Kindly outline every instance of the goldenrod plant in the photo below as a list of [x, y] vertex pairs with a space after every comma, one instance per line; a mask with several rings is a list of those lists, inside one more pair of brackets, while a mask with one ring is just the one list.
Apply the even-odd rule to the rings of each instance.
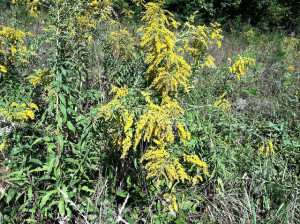
[[222, 109], [229, 112], [230, 114], [231, 110], [231, 105], [228, 100], [224, 98], [226, 94], [226, 92], [222, 94], [223, 95], [219, 97], [219, 99], [213, 104], [216, 106], [220, 109]]
[[[131, 112], [129, 112], [126, 106], [120, 98], [126, 98], [128, 91], [126, 87], [111, 90], [117, 93], [112, 101], [99, 109], [98, 117], [103, 116], [105, 120], [108, 120], [119, 125], [121, 130], [117, 129], [114, 135], [113, 142], [122, 153], [121, 158], [125, 158], [130, 149], [135, 150], [139, 144], [146, 142], [150, 142], [150, 147], [146, 149], [139, 161], [143, 162], [146, 161], [147, 179], [151, 179], [157, 188], [159, 189], [166, 183], [170, 190], [175, 183], [180, 181], [187, 184], [194, 185], [203, 179], [199, 172], [202, 171], [207, 177], [209, 175], [206, 163], [201, 161], [197, 155], [189, 156], [183, 153], [182, 156], [184, 163], [180, 162], [180, 157], [176, 156], [174, 150], [168, 149], [173, 143], [175, 139], [174, 130], [177, 129], [181, 142], [186, 146], [186, 141], [190, 140], [190, 134], [179, 120], [184, 114], [184, 110], [173, 96], [178, 94], [178, 88], [182, 87], [184, 91], [188, 92], [188, 79], [191, 74], [191, 66], [185, 61], [183, 57], [176, 53], [176, 35], [167, 26], [175, 28], [179, 25], [173, 18], [173, 14], [161, 8], [162, 2], [155, 3], [151, 2], [144, 5], [146, 9], [143, 19], [144, 25], [138, 30], [143, 34], [140, 44], [146, 54], [145, 62], [149, 67], [145, 75], [150, 84], [148, 88], [160, 95], [155, 97], [161, 102], [158, 105], [151, 100], [152, 94], [150, 91], [140, 93], [145, 99], [146, 104], [141, 115], [137, 117]], [[188, 170], [185, 166], [190, 163], [195, 166], [196, 170], [192, 168]], [[177, 212], [176, 203], [173, 203], [173, 209]], [[134, 134], [134, 145], [133, 142], [133, 132]]]
[[151, 81], [151, 85], [150, 88], [154, 87], [159, 92], [163, 95], [168, 95], [172, 93], [177, 93], [179, 85], [187, 92], [188, 91], [187, 86], [188, 78], [191, 74], [191, 66], [185, 61], [183, 57], [176, 53], [175, 49], [176, 37], [174, 33], [166, 27], [169, 26], [176, 28], [179, 24], [173, 19], [173, 15], [169, 12], [161, 8], [162, 2], [156, 3], [151, 3], [145, 4], [146, 11], [142, 21], [145, 24], [138, 30], [143, 34], [140, 45], [142, 46], [147, 54], [145, 62], [149, 65], [147, 72], [147, 79]]
[[108, 43], [111, 47], [112, 52], [115, 58], [117, 59], [120, 57], [124, 59], [126, 62], [128, 59], [132, 59], [131, 60], [135, 58], [135, 51], [134, 44], [135, 46], [134, 40], [129, 33], [126, 28], [123, 29], [117, 32], [111, 32], [108, 42]]
[[277, 150], [278, 150], [276, 146], [274, 146], [272, 141], [269, 141], [265, 146], [265, 144], [264, 142], [260, 148], [259, 146], [259, 150], [258, 148], [260, 154], [261, 154], [265, 157], [274, 155], [276, 149]]
[[234, 64], [230, 67], [228, 67], [230, 72], [236, 75], [239, 80], [241, 79], [241, 76], [245, 76], [246, 74], [247, 69], [250, 68], [251, 65], [255, 65], [255, 60], [253, 58], [249, 57], [243, 57], [240, 55], [238, 55], [239, 60], [237, 60], [234, 62], [232, 62], [232, 59], [230, 58], [227, 59]]
[[32, 121], [34, 118], [34, 110], [37, 110], [38, 112], [38, 107], [33, 103], [25, 104], [27, 103], [19, 103], [13, 102], [10, 106], [10, 108], [1, 108], [0, 110], [0, 114], [4, 115], [4, 116], [8, 121], [12, 121], [25, 122], [31, 119]]

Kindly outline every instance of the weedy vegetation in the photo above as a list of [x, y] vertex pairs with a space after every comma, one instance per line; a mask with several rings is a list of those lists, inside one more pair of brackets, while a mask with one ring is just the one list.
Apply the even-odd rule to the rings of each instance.
[[[298, 34], [285, 32], [295, 26], [293, 2], [287, 4], [281, 1], [266, 1], [251, 3], [250, 8], [267, 9], [265, 21], [261, 16], [252, 25], [241, 20], [252, 16], [250, 10], [240, 15], [230, 14], [232, 9], [244, 9], [244, 1], [234, 1], [225, 3], [220, 6], [230, 17], [217, 14], [218, 1], [191, 1], [182, 15], [172, 13], [172, 8], [182, 1], [106, 0], [9, 0], [0, 2], [0, 161], [0, 223], [220, 223], [299, 223], [299, 138], [300, 128], [299, 123], [300, 55]], [[283, 31], [271, 31], [275, 26]], [[192, 6], [201, 12], [190, 11]], [[281, 25], [287, 20], [288, 28]], [[215, 16], [220, 16], [219, 20], [212, 20]], [[289, 21], [284, 15], [291, 15]]]

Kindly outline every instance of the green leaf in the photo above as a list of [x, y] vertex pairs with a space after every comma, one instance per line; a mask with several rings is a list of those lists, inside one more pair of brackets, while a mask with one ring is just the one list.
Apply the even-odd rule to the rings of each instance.
[[48, 164], [48, 161], [45, 167], [47, 168], [48, 173], [49, 175], [52, 171], [53, 167], [55, 163], [56, 158], [54, 157], [50, 159]]
[[90, 190], [87, 186], [83, 186], [82, 189], [83, 191], [90, 192], [94, 193], [95, 191], [91, 189]]
[[61, 147], [61, 151], [62, 150], [64, 146], [63, 135], [61, 134], [60, 133], [57, 137]]
[[23, 211], [24, 208], [25, 210], [25, 208], [29, 203], [28, 199], [21, 207], [20, 205], [19, 211]]
[[36, 172], [44, 171], [48, 171], [48, 170], [47, 166], [42, 166], [44, 167], [39, 167], [35, 169], [29, 171], [29, 173]]
[[63, 217], [65, 213], [65, 205], [64, 200], [61, 199], [59, 202], [59, 211], [62, 216]]
[[3, 188], [0, 193], [1, 195], [0, 196], [0, 200], [4, 197], [5, 193], [5, 188]]
[[224, 189], [224, 185], [222, 180], [219, 176], [217, 180], [217, 181], [220, 186], [221, 186], [222, 190], [222, 191], [226, 191]]
[[67, 112], [65, 106], [63, 104], [59, 104], [59, 107], [64, 117], [64, 122], [66, 122], [67, 118]]
[[61, 70], [63, 75], [66, 75], [67, 73], [65, 69], [61, 66], [60, 65], [60, 70]]
[[6, 202], [7, 204], [12, 200], [16, 193], [16, 189], [12, 189], [14, 188], [10, 189], [8, 193], [7, 192]]
[[59, 98], [64, 105], [66, 106], [66, 102], [65, 98], [63, 94], [60, 93], [58, 94]]
[[73, 124], [69, 121], [67, 121], [67, 125], [70, 130], [75, 134], [76, 130]]
[[44, 139], [43, 137], [36, 139], [32, 144], [32, 146], [36, 144]]
[[126, 214], [125, 215], [125, 220], [129, 222], [130, 224], [134, 224], [135, 222], [131, 217]]
[[41, 161], [37, 159], [31, 159], [27, 162], [32, 162], [38, 164], [42, 166], [43, 165]]
[[52, 195], [58, 192], [57, 188], [56, 190], [53, 190], [44, 195], [42, 199], [41, 198], [40, 208], [43, 208], [45, 204], [46, 204], [50, 197]]
[[117, 190], [117, 195], [121, 197], [125, 197], [123, 198], [127, 197], [128, 193], [128, 192], [120, 190], [118, 192]]
[[48, 145], [47, 150], [49, 152], [51, 152], [53, 148], [56, 148], [58, 146], [56, 144], [52, 143]]
[[29, 223], [36, 223], [39, 222], [33, 219], [26, 219], [25, 221]]
[[28, 190], [28, 196], [30, 202], [32, 199], [32, 186], [30, 186]]
[[62, 118], [59, 114], [57, 117], [57, 119], [58, 125], [61, 130], [62, 128]]

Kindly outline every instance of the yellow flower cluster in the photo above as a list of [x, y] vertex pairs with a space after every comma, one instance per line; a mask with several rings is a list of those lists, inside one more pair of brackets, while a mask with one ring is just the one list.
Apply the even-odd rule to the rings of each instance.
[[166, 26], [171, 26], [175, 28], [180, 24], [173, 19], [173, 15], [169, 12], [160, 8], [161, 3], [148, 3], [145, 5], [146, 11], [142, 20], [145, 24], [138, 31], [144, 33], [140, 43], [140, 44], [148, 55], [145, 61], [149, 66], [147, 73], [148, 80], [151, 80], [151, 87], [153, 87], [164, 96], [172, 92], [177, 93], [178, 86], [182, 86], [187, 93], [187, 82], [191, 72], [191, 66], [184, 60], [182, 56], [175, 54], [175, 48], [176, 38], [173, 32], [169, 30]]
[[186, 146], [186, 140], [188, 140], [189, 141], [191, 137], [191, 136], [190, 132], [184, 130], [184, 128], [182, 124], [183, 123], [178, 122], [177, 126], [178, 124], [178, 126], [180, 138], [184, 145]]
[[215, 64], [214, 61], [215, 59], [210, 55], [208, 55], [207, 57], [207, 61], [206, 59], [203, 64], [201, 66], [203, 69], [206, 65], [208, 68], [215, 68]]
[[2, 143], [0, 146], [0, 151], [3, 151], [5, 149], [9, 142], [9, 140], [6, 140], [3, 142]]
[[[208, 177], [209, 175], [207, 168], [207, 164], [205, 162], [201, 161], [197, 155], [187, 155], [184, 153], [183, 152], [184, 161], [194, 164], [201, 170], [203, 170], [204, 174], [205, 173]], [[199, 177], [202, 182], [202, 177], [198, 176], [196, 177]]]
[[263, 144], [259, 149], [261, 155], [262, 153], [264, 156], [268, 156], [270, 153], [271, 155], [274, 154], [274, 150], [278, 150], [276, 146], [275, 147], [271, 141], [269, 141], [269, 142], [266, 147], [264, 143]]
[[38, 16], [40, 12], [39, 11], [39, 7], [41, 3], [41, 0], [12, 0], [13, 5], [14, 4], [18, 2], [19, 2], [24, 5], [28, 5], [28, 12], [29, 12], [31, 16], [35, 17], [39, 17]]
[[294, 72], [296, 70], [294, 65], [290, 66], [289, 66], [287, 70], [289, 70], [287, 71], [291, 73]]
[[223, 95], [219, 97], [219, 99], [213, 104], [218, 107], [220, 108], [218, 109], [222, 109], [225, 110], [229, 112], [231, 112], [231, 105], [228, 100], [223, 97], [227, 94], [225, 93], [227, 92], [223, 93]]
[[6, 117], [8, 121], [12, 121], [23, 122], [27, 121], [30, 119], [34, 120], [34, 111], [31, 109], [38, 110], [38, 107], [33, 103], [29, 103], [28, 105], [24, 103], [19, 104], [15, 102], [13, 102], [10, 106], [10, 108], [9, 109], [5, 108], [1, 108], [0, 110], [0, 114], [1, 114]]
[[52, 71], [46, 70], [38, 70], [35, 75], [30, 76], [26, 79], [29, 79], [30, 83], [32, 83], [35, 87], [35, 85], [40, 84], [47, 88], [54, 79], [55, 78], [54, 75], [55, 75]]
[[133, 0], [131, 1], [137, 4], [137, 6], [145, 5], [145, 0]]
[[122, 58], [126, 61], [129, 59], [131, 59], [135, 58], [135, 55], [134, 40], [129, 33], [126, 28], [125, 28], [117, 32], [112, 32], [108, 41], [108, 43], [111, 47], [112, 52], [115, 58], [121, 57]]
[[292, 36], [289, 36], [285, 38], [283, 44], [283, 50], [287, 52], [288, 51], [296, 53], [300, 51], [298, 51], [299, 43], [299, 39], [296, 38]]
[[116, 114], [116, 122], [117, 122], [119, 126], [123, 127], [123, 130], [122, 130], [114, 136], [113, 143], [118, 149], [122, 151], [122, 153], [121, 158], [125, 158], [126, 155], [132, 145], [132, 135], [133, 137], [132, 130], [129, 129], [132, 127], [134, 120], [134, 113], [129, 114], [128, 110], [126, 109], [122, 109], [120, 114]]
[[112, 101], [100, 108], [96, 118], [103, 117], [106, 121], [108, 120], [114, 124], [115, 124], [123, 128], [119, 132], [115, 134], [113, 139], [113, 143], [122, 153], [121, 159], [125, 157], [132, 144], [132, 136], [133, 136], [131, 128], [134, 122], [134, 113], [129, 113], [127, 109], [123, 106], [123, 102], [121, 101], [123, 97], [127, 96], [128, 90], [126, 86], [121, 88], [115, 87], [111, 90], [111, 94], [116, 93]]
[[0, 71], [4, 73], [7, 73], [7, 68], [5, 66], [1, 65], [0, 66]]
[[183, 34], [182, 40], [183, 39], [185, 44], [184, 47], [184, 51], [190, 53], [193, 57], [197, 57], [201, 55], [209, 49], [213, 44], [217, 44], [218, 47], [221, 47], [221, 41], [223, 38], [222, 34], [221, 36], [222, 31], [220, 28], [220, 24], [216, 23], [212, 23], [211, 22], [210, 27], [206, 26], [195, 26], [191, 24], [188, 22], [186, 22], [185, 25], [186, 30]]
[[[78, 0], [78, 5], [83, 7], [80, 7], [80, 10], [76, 9], [75, 10], [75, 16], [68, 19], [68, 29], [71, 34], [72, 37], [78, 37], [80, 42], [83, 39], [88, 39], [90, 43], [90, 36], [86, 35], [89, 28], [93, 28], [95, 29], [97, 24], [97, 20], [100, 22], [111, 19], [111, 18], [114, 13], [113, 7], [113, 3], [109, 0], [96, 0], [89, 2], [91, 3], [87, 3], [84, 1]], [[87, 5], [89, 7], [84, 7]]]
[[[159, 188], [160, 182], [164, 179], [167, 183], [170, 189], [174, 183], [180, 181], [183, 183], [187, 180], [192, 186], [203, 180], [202, 176], [198, 174], [194, 175], [187, 174], [192, 171], [192, 169], [186, 170], [176, 157], [170, 155], [170, 153], [165, 149], [164, 145], [160, 145], [160, 147], [153, 147], [144, 154], [141, 160], [142, 163], [145, 159], [147, 162], [145, 168], [148, 172], [147, 179], [152, 179], [158, 189]], [[187, 155], [183, 153], [184, 162], [190, 163], [196, 166], [199, 170], [203, 171], [205, 175], [209, 176], [207, 168], [207, 164], [199, 159], [197, 155]]]
[[105, 119], [106, 120], [113, 120], [114, 118], [115, 117], [111, 116], [111, 111], [116, 110], [122, 107], [122, 102], [119, 100], [123, 97], [127, 96], [128, 92], [128, 88], [126, 86], [119, 88], [115, 86], [111, 91], [110, 94], [116, 93], [112, 101], [105, 105], [100, 108], [97, 117], [99, 117], [103, 116]]
[[[2, 30], [0, 30], [0, 33], [1, 41], [4, 41], [2, 37], [6, 37], [8, 39], [13, 43], [11, 44], [17, 44], [19, 42], [24, 43], [24, 41], [23, 39], [26, 35], [27, 34], [22, 31], [17, 29], [9, 28], [11, 27], [6, 27], [1, 25], [0, 28], [2, 28]], [[3, 44], [5, 43], [0, 43]]]
[[[190, 183], [192, 186], [203, 179], [199, 172], [203, 171], [205, 175], [209, 175], [206, 163], [202, 161], [195, 155], [190, 156], [183, 154], [181, 161], [178, 155], [173, 155], [172, 151], [165, 148], [175, 142], [175, 131], [178, 130], [178, 134], [182, 143], [186, 146], [186, 141], [190, 140], [191, 135], [178, 119], [185, 114], [183, 109], [174, 97], [177, 93], [179, 85], [187, 92], [187, 81], [191, 73], [191, 67], [182, 57], [176, 53], [176, 35], [166, 27], [169, 26], [176, 28], [179, 24], [173, 19], [173, 15], [169, 12], [160, 8], [163, 2], [143, 4], [143, 1], [137, 1], [147, 9], [142, 20], [144, 24], [139, 30], [143, 35], [140, 43], [147, 55], [145, 61], [149, 66], [146, 74], [152, 88], [160, 95], [158, 104], [150, 99], [151, 93], [147, 92], [141, 92], [145, 100], [146, 104], [143, 108], [142, 113], [139, 117], [135, 117], [130, 111], [128, 107], [125, 103], [129, 91], [126, 87], [118, 88], [116, 87], [111, 91], [115, 93], [115, 97], [108, 103], [99, 109], [97, 117], [101, 117], [115, 125], [112, 129], [114, 133], [113, 142], [122, 152], [122, 158], [124, 158], [130, 148], [136, 149], [141, 141], [148, 142], [150, 146], [146, 151], [140, 160], [141, 163], [145, 162], [145, 168], [148, 174], [146, 179], [152, 179], [157, 189], [162, 185], [167, 184], [170, 190], [175, 182]], [[125, 29], [117, 32], [111, 33], [111, 39], [109, 43], [113, 46], [113, 52], [115, 56], [123, 54], [122, 43], [120, 45], [120, 40], [124, 39], [125, 44], [132, 42], [127, 40], [129, 34]], [[209, 31], [210, 38], [217, 42], [221, 37], [217, 24], [214, 31]], [[168, 210], [178, 211], [178, 207], [175, 196], [170, 196], [171, 204]], [[208, 55], [206, 66], [210, 67], [214, 65], [214, 59]]]
[[[230, 67], [229, 66], [229, 71], [237, 75], [238, 79], [241, 79], [241, 76], [245, 76], [246, 74], [246, 69], [248, 69], [251, 65], [255, 65], [255, 61], [254, 59], [249, 57], [245, 58], [239, 55], [238, 54], [239, 59]], [[229, 58], [227, 59], [231, 62], [232, 60]]]
[[158, 145], [163, 145], [167, 143], [172, 143], [174, 140], [174, 136], [172, 126], [173, 128], [173, 120], [179, 116], [184, 114], [184, 110], [180, 106], [176, 100], [171, 100], [169, 96], [165, 96], [162, 101], [160, 106], [154, 104], [150, 99], [149, 95], [145, 97], [147, 102], [148, 102], [147, 106], [146, 113], [142, 115], [136, 125], [135, 146], [136, 147], [144, 134], [144, 141], [148, 141], [152, 140]]
[[7, 73], [7, 61], [18, 61], [22, 63], [24, 63], [28, 62], [22, 57], [17, 57], [20, 56], [25, 56], [27, 52], [27, 48], [24, 44], [24, 40], [23, 40], [26, 35], [23, 31], [3, 26], [0, 25], [0, 53], [4, 56], [2, 60], [0, 58], [0, 71], [4, 73]]
[[110, 19], [114, 13], [113, 6], [113, 4], [111, 0], [95, 0], [90, 3], [91, 10], [92, 9], [94, 12], [94, 14], [99, 14], [99, 21], [101, 22]]
[[251, 29], [246, 32], [244, 32], [244, 36], [247, 38], [253, 38], [255, 36], [255, 32]]

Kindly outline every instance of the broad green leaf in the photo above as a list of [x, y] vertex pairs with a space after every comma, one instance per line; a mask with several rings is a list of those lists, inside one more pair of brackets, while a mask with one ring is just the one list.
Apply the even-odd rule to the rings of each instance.
[[66, 106], [66, 101], [64, 95], [61, 93], [58, 94], [59, 98], [63, 104], [64, 105]]
[[33, 219], [26, 219], [25, 221], [28, 223], [37, 223], [39, 222]]
[[19, 211], [21, 211], [25, 210], [25, 208], [29, 203], [28, 199], [21, 207], [20, 205]]
[[67, 125], [70, 130], [75, 134], [76, 130], [72, 123], [69, 121], [67, 121]]
[[0, 193], [0, 200], [4, 197], [5, 193], [5, 188], [3, 188]]
[[47, 150], [49, 152], [51, 152], [53, 148], [57, 148], [57, 145], [53, 143], [52, 143], [48, 145]]
[[28, 196], [30, 202], [32, 199], [32, 186], [30, 186], [28, 190]]
[[57, 117], [57, 119], [58, 125], [61, 130], [62, 128], [62, 118], [59, 114]]
[[6, 201], [7, 204], [12, 200], [16, 193], [16, 189], [13, 189], [13, 188], [9, 190], [7, 194]]
[[94, 193], [95, 191], [91, 189], [90, 190], [87, 186], [83, 186], [82, 189], [84, 191], [90, 192]]
[[59, 107], [64, 117], [64, 122], [68, 121], [67, 120], [67, 113], [66, 108], [63, 104], [59, 104]]
[[43, 137], [36, 139], [32, 144], [32, 146], [36, 144], [44, 139]]
[[118, 192], [117, 190], [117, 195], [121, 197], [125, 197], [124, 198], [128, 195], [128, 192], [120, 190]]
[[44, 206], [47, 202], [51, 196], [52, 195], [59, 192], [58, 191], [56, 188], [56, 190], [52, 190], [52, 191], [46, 193], [41, 200], [40, 207], [41, 208], [45, 207]]
[[57, 134], [58, 142], [59, 140], [61, 150], [63, 150], [64, 145], [63, 136], [61, 133], [58, 135]]
[[62, 218], [65, 214], [65, 205], [64, 200], [61, 199], [59, 202], [59, 211], [62, 216]]

